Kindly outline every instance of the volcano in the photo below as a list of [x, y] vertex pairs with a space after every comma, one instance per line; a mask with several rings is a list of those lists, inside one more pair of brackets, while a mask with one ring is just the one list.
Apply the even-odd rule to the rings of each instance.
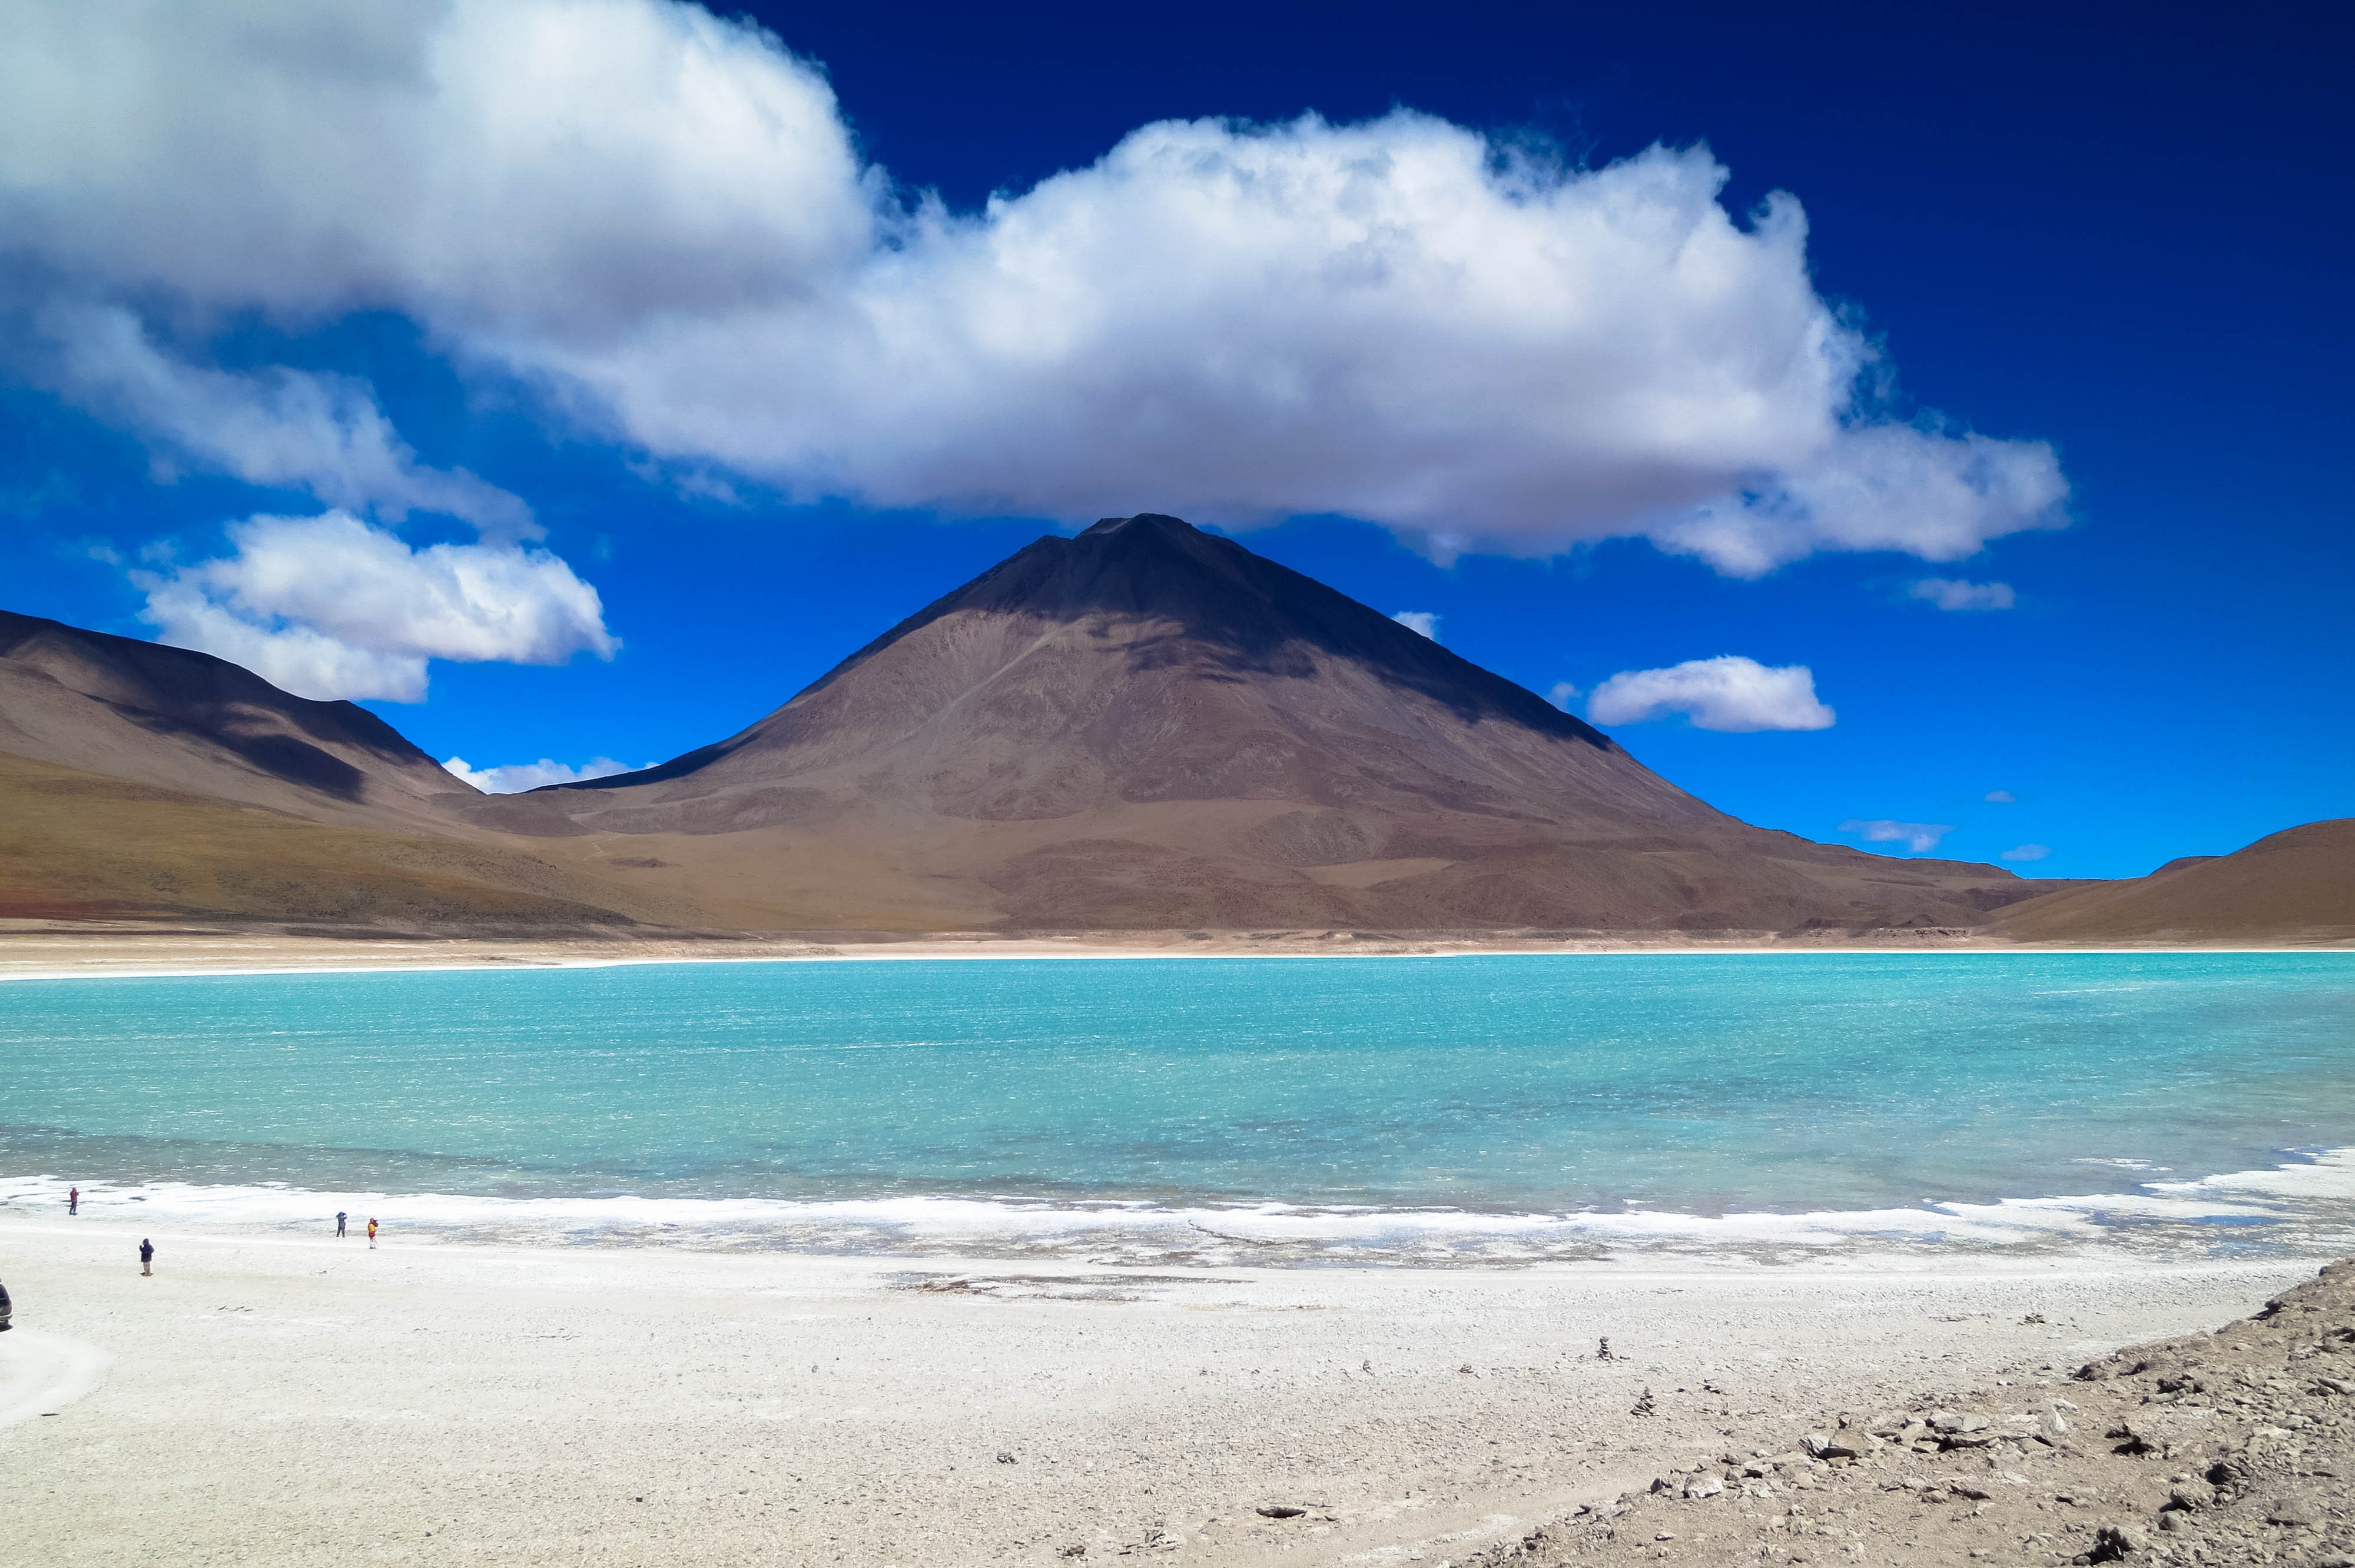
[[750, 728], [650, 769], [498, 799], [445, 796], [441, 805], [475, 827], [527, 836], [599, 836], [610, 863], [663, 871], [740, 923], [783, 927], [1069, 929], [1340, 926], [1399, 928], [1773, 929], [1968, 925], [2042, 888], [1990, 865], [1879, 857], [1746, 825], [1648, 770], [1609, 736], [1348, 596], [1173, 517], [1143, 514], [1039, 541], [900, 623]]

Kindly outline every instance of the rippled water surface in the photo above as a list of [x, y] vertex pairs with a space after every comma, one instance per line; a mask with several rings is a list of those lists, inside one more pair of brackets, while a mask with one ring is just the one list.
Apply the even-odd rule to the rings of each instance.
[[1123, 1203], [1156, 1212], [1241, 1206], [1547, 1215], [1856, 1213], [2106, 1192], [2276, 1166], [2355, 1140], [2355, 955], [1587, 955], [1427, 959], [868, 961], [671, 965], [569, 969], [7, 982], [0, 985], [0, 1176], [121, 1186], [160, 1183], [509, 1200], [760, 1199], [798, 1205], [977, 1201], [1032, 1212]]

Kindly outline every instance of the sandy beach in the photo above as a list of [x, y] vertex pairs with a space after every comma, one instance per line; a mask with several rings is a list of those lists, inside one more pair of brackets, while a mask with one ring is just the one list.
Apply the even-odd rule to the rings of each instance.
[[159, 1236], [156, 1276], [139, 1276], [135, 1220], [62, 1213], [0, 1219], [0, 1275], [15, 1296], [18, 1330], [0, 1338], [0, 1532], [16, 1560], [61, 1565], [120, 1562], [1044, 1563], [1152, 1550], [1193, 1562], [1448, 1562], [1732, 1441], [1787, 1447], [1818, 1411], [1900, 1402], [1930, 1386], [2034, 1384], [2118, 1345], [2224, 1323], [2313, 1271], [2310, 1261], [2146, 1266], [2085, 1264], [1656, 1268], [1610, 1264], [1487, 1270], [1328, 1268], [1175, 1270], [556, 1245], [509, 1246], [195, 1230]]

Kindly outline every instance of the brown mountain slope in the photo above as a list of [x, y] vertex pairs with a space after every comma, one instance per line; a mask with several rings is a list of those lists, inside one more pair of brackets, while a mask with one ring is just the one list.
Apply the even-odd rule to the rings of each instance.
[[489, 843], [321, 824], [256, 808], [0, 753], [0, 919], [122, 920], [199, 916], [435, 932], [624, 927], [634, 923], [600, 882]]
[[519, 833], [626, 835], [705, 899], [726, 897], [776, 926], [1043, 928], [1375, 925], [1397, 927], [1767, 928], [1964, 925], [2039, 889], [1990, 865], [1894, 860], [1748, 827], [1655, 776], [1604, 735], [1348, 597], [1175, 519], [1150, 514], [1103, 522], [1075, 538], [1046, 537], [907, 620], [748, 730], [650, 770], [516, 797], [444, 802], [470, 822]]
[[54, 919], [220, 917], [427, 930], [605, 928], [634, 922], [689, 926], [720, 925], [695, 900], [570, 845], [508, 839], [456, 822], [435, 802], [481, 798], [380, 719], [350, 703], [303, 700], [219, 658], [0, 611], [0, 917]]
[[2062, 891], [2006, 909], [1988, 934], [2030, 942], [2169, 941], [2298, 943], [2355, 940], [2355, 818], [2314, 822], [2268, 836], [2231, 855], [2181, 858], [2147, 877]]
[[428, 804], [438, 795], [476, 795], [378, 716], [348, 702], [315, 702], [293, 696], [242, 668], [215, 656], [66, 626], [59, 621], [0, 611], [0, 752], [86, 772], [260, 806], [319, 821], [415, 828], [441, 821]]

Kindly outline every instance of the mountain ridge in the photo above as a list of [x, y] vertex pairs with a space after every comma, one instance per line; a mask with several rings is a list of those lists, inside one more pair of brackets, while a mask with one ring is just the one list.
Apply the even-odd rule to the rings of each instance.
[[2228, 857], [2185, 857], [2126, 885], [2028, 882], [1998, 865], [1882, 856], [1741, 822], [1648, 770], [1614, 738], [1348, 596], [1170, 516], [1144, 514], [1037, 542], [919, 609], [734, 735], [638, 772], [502, 797], [475, 792], [366, 709], [295, 698], [228, 662], [20, 615], [0, 618], [0, 914], [29, 918], [218, 916], [405, 929], [868, 933], [1250, 930], [1505, 931], [1567, 936], [1923, 931], [1944, 942], [1975, 927], [1995, 940], [2100, 941], [2108, 931], [2250, 930], [2273, 902], [2319, 940], [2355, 931], [2340, 841], [2355, 824], [2314, 824]]
[[961, 889], [967, 919], [1007, 927], [1323, 923], [1709, 928], [1966, 923], [2037, 890], [1998, 866], [1893, 861], [1742, 824], [1648, 770], [1609, 736], [1337, 590], [1165, 514], [1143, 514], [1037, 542], [911, 615], [751, 726], [652, 768], [465, 806], [470, 820], [521, 833], [613, 833], [684, 841], [716, 837], [787, 855], [795, 842], [863, 843], [917, 883]]
[[477, 794], [376, 715], [349, 702], [308, 700], [283, 691], [245, 668], [214, 655], [70, 626], [61, 621], [0, 610], [0, 750], [81, 771], [242, 801], [319, 821], [381, 826], [391, 817], [427, 821], [434, 796]]

